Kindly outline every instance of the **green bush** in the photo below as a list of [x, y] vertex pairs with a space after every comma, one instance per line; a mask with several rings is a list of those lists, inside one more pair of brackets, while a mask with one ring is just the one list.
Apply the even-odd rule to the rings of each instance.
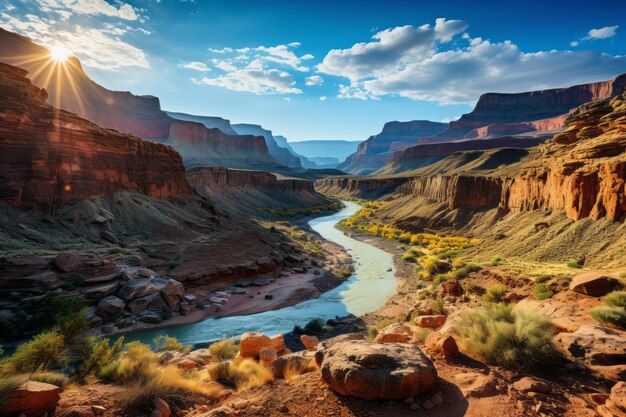
[[438, 274], [432, 282], [433, 286], [437, 286], [442, 283], [447, 281], [448, 279], [447, 275], [443, 274]]
[[55, 372], [37, 372], [29, 375], [28, 379], [31, 380], [54, 385], [63, 388], [69, 383], [69, 378], [65, 375], [61, 373]]
[[411, 253], [405, 253], [401, 258], [403, 261], [408, 262], [414, 263], [416, 262], [416, 258], [415, 254]]
[[533, 291], [533, 295], [539, 300], [544, 300], [549, 298], [553, 296], [554, 293], [548, 287], [545, 283], [539, 283], [534, 286]]
[[85, 354], [79, 372], [82, 377], [93, 373], [98, 374], [101, 369], [117, 359], [122, 350], [123, 346], [124, 337], [119, 337], [111, 347], [109, 338], [106, 338], [98, 342], [94, 341], [91, 345], [91, 349]]
[[514, 369], [522, 369], [535, 370], [545, 365], [553, 362], [557, 354], [552, 344], [553, 328], [549, 318], [528, 310], [513, 310], [511, 306], [501, 303], [489, 303], [481, 308], [467, 310], [461, 314], [460, 319], [455, 327], [461, 338], [463, 345], [473, 354], [491, 363]]
[[2, 376], [0, 379], [0, 410], [5, 406], [8, 399], [8, 394], [9, 394], [16, 389], [23, 383], [28, 379], [26, 377], [18, 376]]
[[535, 282], [538, 283], [544, 283], [549, 281], [552, 277], [548, 275], [544, 275], [537, 278], [536, 278]]
[[40, 333], [31, 340], [19, 346], [11, 357], [7, 359], [5, 364], [14, 372], [18, 373], [22, 372], [26, 373], [40, 371], [44, 371], [48, 369], [60, 368], [66, 365], [68, 361], [66, 353], [64, 336], [55, 330]]
[[600, 306], [589, 309], [589, 313], [593, 319], [601, 323], [608, 323], [616, 326], [622, 328], [626, 328], [626, 311], [624, 308], [605, 306]]
[[450, 278], [455, 279], [461, 279], [466, 277], [471, 273], [480, 270], [480, 266], [477, 265], [473, 263], [468, 263], [457, 269], [450, 272], [449, 273]]
[[237, 342], [233, 339], [223, 339], [218, 341], [211, 344], [208, 349], [212, 356], [212, 358], [218, 361], [223, 361], [233, 359], [238, 353], [238, 346]]
[[491, 258], [490, 263], [493, 266], [497, 266], [501, 264], [502, 260], [502, 258], [498, 256]]
[[50, 299], [50, 305], [54, 322], [54, 326], [63, 337], [65, 342], [69, 343], [85, 332], [90, 327], [86, 315], [86, 305], [83, 297], [65, 297], [55, 296]]
[[570, 268], [575, 269], [580, 269], [583, 267], [578, 263], [580, 262], [574, 261], [569, 261], [565, 264]]
[[96, 373], [96, 376], [100, 379], [105, 381], [110, 382], [114, 380], [119, 368], [120, 364], [119, 360], [116, 360], [102, 366]]
[[181, 343], [174, 337], [166, 336], [161, 335], [153, 339], [154, 346], [156, 351], [165, 350], [173, 350], [188, 353], [192, 349], [192, 345], [185, 346]]
[[507, 291], [506, 287], [500, 284], [495, 284], [487, 289], [486, 293], [483, 296], [483, 300], [487, 302], [496, 303], [502, 302]]
[[626, 291], [615, 291], [610, 293], [601, 299], [607, 305], [613, 307], [617, 307], [626, 308]]

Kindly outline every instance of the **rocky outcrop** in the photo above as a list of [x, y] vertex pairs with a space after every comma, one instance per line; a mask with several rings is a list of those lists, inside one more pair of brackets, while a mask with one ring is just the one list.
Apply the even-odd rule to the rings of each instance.
[[463, 139], [483, 139], [522, 134], [533, 132], [555, 132], [559, 130], [565, 125], [565, 121], [568, 115], [564, 114], [550, 118], [534, 121], [514, 123], [495, 123], [472, 130], [465, 135]]
[[357, 151], [346, 159], [346, 161], [339, 165], [337, 168], [353, 174], [367, 174], [375, 171], [380, 168], [389, 161], [394, 152], [400, 151], [417, 143], [417, 139], [422, 137], [431, 136], [443, 131], [446, 127], [446, 123], [440, 123], [423, 120], [416, 120], [408, 122], [401, 122], [395, 121], [386, 123], [383, 128], [382, 132], [377, 135], [370, 136], [367, 140], [359, 144]]
[[206, 127], [210, 129], [215, 128], [219, 129], [223, 133], [227, 135], [237, 135], [237, 132], [234, 131], [230, 123], [230, 120], [224, 119], [220, 117], [191, 115], [185, 113], [165, 111], [166, 114], [171, 117], [178, 120], [189, 121], [203, 124]]
[[411, 181], [398, 188], [397, 192], [400, 194], [418, 196], [422, 197], [442, 203], [446, 203], [451, 210], [461, 207], [484, 208], [490, 208], [497, 207], [501, 200], [502, 182], [499, 178], [476, 176], [428, 176], [417, 178]]
[[278, 161], [285, 166], [293, 168], [303, 168], [300, 159], [293, 152], [286, 148], [280, 146], [270, 130], [264, 129], [260, 125], [248, 124], [236, 124], [231, 126], [239, 135], [247, 135], [260, 136], [264, 138], [270, 154]]
[[[420, 143], [432, 143], [463, 139], [469, 133], [476, 129], [491, 125], [509, 125], [524, 122], [530, 122], [541, 121], [534, 125], [526, 125], [534, 130], [553, 129], [558, 127], [559, 120], [571, 110], [581, 105], [595, 100], [604, 99], [623, 93], [626, 89], [626, 74], [622, 74], [612, 80], [578, 85], [567, 88], [562, 88], [511, 94], [493, 93], [488, 93], [481, 95], [473, 111], [462, 116], [459, 120], [451, 122], [446, 130], [432, 137], [423, 139]], [[553, 119], [551, 122], [545, 119]], [[470, 133], [475, 137], [476, 133]]]
[[425, 144], [410, 147], [401, 152], [395, 152], [388, 164], [377, 172], [381, 174], [393, 174], [421, 168], [432, 164], [456, 152], [478, 150], [484, 150], [504, 148], [509, 148], [524, 149], [536, 146], [544, 142], [550, 136], [541, 136], [537, 137], [504, 137], [492, 139], [468, 140], [444, 143]]
[[387, 178], [361, 177], [329, 177], [327, 178], [315, 181], [315, 186], [316, 190], [324, 194], [331, 195], [337, 195], [347, 197], [374, 197], [383, 195], [394, 191], [400, 186], [411, 179], [405, 177]]
[[341, 394], [369, 400], [388, 399], [404, 399], [422, 394], [431, 389], [437, 377], [437, 372], [432, 362], [414, 345], [395, 343], [380, 344], [365, 341], [353, 340], [354, 341], [340, 342], [316, 352], [316, 362], [321, 365], [322, 379], [335, 391]]
[[67, 111], [56, 109], [46, 102], [47, 92], [33, 85], [26, 77], [27, 71], [0, 63], [0, 152], [3, 156], [0, 166], [0, 200], [23, 209], [37, 207], [50, 212], [67, 201], [107, 195], [121, 190], [133, 190], [152, 197], [163, 198], [184, 194], [191, 194], [192, 190], [186, 180], [181, 157], [175, 150], [166, 145], [144, 141], [137, 137], [102, 128]]
[[[19, 66], [29, 71], [33, 84], [47, 90], [49, 102], [56, 107], [72, 112], [101, 126], [136, 135], [142, 138], [172, 145], [183, 154], [184, 162], [243, 167], [277, 163], [261, 145], [262, 140], [251, 136], [238, 136], [233, 132], [223, 133], [218, 127], [225, 127], [223, 122], [215, 121], [219, 126], [210, 129], [206, 127], [210, 118], [186, 121], [171, 117], [161, 110], [159, 98], [152, 96], [136, 96], [129, 92], [111, 91], [91, 80], [84, 71], [78, 59], [71, 57], [65, 64], [58, 64], [53, 62], [47, 49], [22, 36], [0, 29], [0, 62]], [[34, 59], [24, 59], [25, 55]]]
[[215, 188], [225, 187], [246, 188], [253, 188], [257, 189], [262, 188], [283, 192], [310, 193], [315, 193], [313, 182], [311, 181], [299, 179], [278, 179], [275, 175], [268, 172], [209, 167], [202, 167], [189, 170], [188, 175], [189, 182], [194, 188], [208, 190]]
[[33, 381], [26, 381], [16, 389], [7, 393], [3, 393], [3, 402], [0, 411], [0, 416], [5, 416], [22, 415], [28, 417], [37, 417], [49, 413], [53, 413], [60, 399], [60, 387], [51, 384]]

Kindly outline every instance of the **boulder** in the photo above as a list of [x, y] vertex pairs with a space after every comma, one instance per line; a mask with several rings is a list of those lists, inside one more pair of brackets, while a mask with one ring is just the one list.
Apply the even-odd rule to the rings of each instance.
[[271, 348], [273, 344], [272, 339], [268, 336], [261, 333], [247, 332], [242, 335], [240, 340], [239, 349], [239, 354], [241, 357], [258, 358], [260, 350], [266, 347]]
[[153, 311], [149, 311], [147, 310], [142, 312], [139, 316], [139, 321], [146, 323], [154, 324], [158, 324], [162, 323], [163, 320], [161, 316], [157, 313]]
[[64, 252], [60, 253], [55, 257], [54, 262], [55, 265], [60, 271], [69, 273], [70, 272], [75, 272], [80, 266], [82, 261], [80, 256], [78, 254], [70, 252]]
[[16, 389], [7, 393], [0, 411], [0, 416], [23, 415], [30, 417], [40, 416], [45, 413], [54, 411], [60, 398], [60, 387], [50, 384], [33, 381], [26, 381]]
[[414, 323], [418, 326], [426, 328], [438, 328], [444, 325], [446, 321], [446, 315], [422, 315], [424, 316], [419, 316], [414, 319]]
[[272, 348], [279, 354], [283, 353], [285, 349], [285, 342], [284, 335], [282, 334], [278, 334], [270, 337], [272, 341]]
[[451, 334], [442, 334], [436, 331], [433, 331], [426, 336], [425, 342], [425, 346], [430, 350], [441, 354], [447, 358], [454, 357], [459, 355], [459, 349], [455, 339]]
[[364, 341], [356, 340], [338, 343], [317, 353], [321, 355], [321, 371], [322, 379], [335, 391], [343, 395], [348, 395], [368, 400], [389, 399], [396, 400], [419, 395], [430, 390], [437, 379], [437, 372], [432, 362], [416, 346], [396, 343], [381, 344]]
[[598, 413], [603, 417], [626, 417], [626, 383], [622, 381], [614, 385], [609, 396], [604, 403], [598, 406], [597, 409]]
[[373, 342], [380, 343], [409, 343], [413, 336], [413, 333], [410, 327], [406, 325], [398, 323], [394, 323], [380, 330]]
[[486, 375], [475, 372], [471, 372], [467, 373], [454, 374], [455, 384], [460, 388], [465, 398], [466, 397], [473, 397], [477, 398], [490, 397], [498, 394], [496, 387], [496, 381], [493, 374]]
[[307, 350], [315, 350], [319, 344], [319, 340], [316, 336], [300, 335], [300, 340]]
[[125, 302], [121, 299], [115, 296], [110, 295], [104, 298], [98, 303], [97, 308], [97, 314], [104, 319], [109, 321], [113, 321], [121, 317], [124, 312]]
[[601, 374], [606, 378], [620, 380], [626, 378], [626, 336], [621, 332], [600, 326], [596, 325], [583, 325], [576, 332], [570, 333], [561, 333], [554, 337], [555, 346], [569, 359], [587, 367]]
[[453, 279], [453, 280], [444, 281], [441, 285], [440, 284], [443, 296], [459, 297], [464, 294], [464, 290], [458, 280]]
[[513, 390], [524, 393], [533, 392], [542, 393], [546, 393], [550, 392], [550, 386], [546, 383], [542, 381], [532, 377], [524, 377], [514, 383], [511, 387]]
[[146, 310], [152, 300], [153, 295], [148, 295], [148, 296], [135, 299], [129, 302], [126, 307], [130, 312], [134, 314], [138, 314]]
[[160, 398], [155, 398], [153, 401], [154, 406], [154, 410], [158, 411], [162, 417], [170, 417], [171, 415], [171, 410], [167, 402], [164, 400]]
[[151, 279], [129, 279], [118, 291], [117, 296], [122, 299], [126, 301], [134, 300], [135, 299], [148, 296], [159, 292], [159, 288], [155, 282]]
[[212, 360], [212, 355], [209, 351], [208, 349], [200, 349], [192, 351], [191, 351], [188, 356], [190, 359], [203, 364], [210, 364]]
[[273, 349], [268, 347], [262, 347], [259, 352], [259, 356], [260, 360], [267, 363], [271, 362], [277, 358], [277, 354], [276, 350]]
[[174, 308], [181, 300], [181, 298], [185, 293], [185, 289], [182, 283], [173, 279], [169, 279], [161, 289], [160, 291], [164, 301], [170, 308]]
[[570, 284], [570, 290], [587, 295], [597, 297], [605, 295], [612, 291], [618, 285], [618, 280], [601, 272], [592, 272], [581, 274], [573, 278]]
[[286, 373], [291, 372], [295, 374], [300, 374], [317, 369], [312, 364], [313, 358], [305, 356], [301, 353], [291, 353], [279, 357], [271, 363], [271, 367], [274, 378], [285, 378]]

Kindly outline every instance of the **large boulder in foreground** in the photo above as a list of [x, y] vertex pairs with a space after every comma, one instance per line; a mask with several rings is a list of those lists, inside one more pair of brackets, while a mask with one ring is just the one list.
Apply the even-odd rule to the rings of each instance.
[[42, 415], [47, 412], [51, 412], [55, 409], [60, 398], [60, 387], [50, 384], [33, 381], [26, 381], [21, 386], [7, 394], [6, 400], [0, 408], [0, 416], [4, 416], [19, 415], [23, 414], [28, 417], [33, 417]]
[[433, 363], [416, 346], [396, 343], [381, 344], [360, 340], [352, 340], [335, 344], [316, 353], [316, 361], [321, 364], [321, 371], [322, 379], [335, 391], [343, 395], [348, 395], [368, 400], [387, 399], [403, 399], [416, 396], [430, 390], [437, 379], [437, 372]]
[[573, 278], [570, 284], [570, 290], [587, 295], [597, 297], [605, 295], [612, 291], [618, 285], [618, 280], [601, 272], [592, 272], [581, 274]]
[[622, 332], [596, 325], [583, 325], [576, 332], [570, 333], [560, 333], [554, 339], [555, 346], [569, 359], [584, 365], [610, 379], [621, 380], [626, 378], [626, 338]]

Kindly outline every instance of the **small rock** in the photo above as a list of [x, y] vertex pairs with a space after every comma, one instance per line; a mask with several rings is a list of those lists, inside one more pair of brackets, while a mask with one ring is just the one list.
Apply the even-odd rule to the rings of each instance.
[[245, 400], [241, 399], [243, 400], [238, 400], [234, 403], [232, 404], [232, 408], [236, 410], [242, 410], [247, 409], [250, 403], [248, 400]]
[[530, 377], [524, 377], [512, 384], [512, 388], [519, 392], [529, 392], [546, 393], [550, 392], [550, 386], [546, 383], [537, 379]]
[[59, 270], [63, 272], [74, 272], [80, 267], [81, 263], [81, 258], [78, 254], [70, 252], [64, 252], [59, 254], [55, 257], [54, 264]]
[[171, 415], [171, 410], [167, 402], [164, 400], [160, 398], [156, 398], [153, 400], [153, 404], [155, 408], [155, 409], [161, 413], [162, 417], [170, 417]]
[[414, 323], [418, 326], [428, 328], [437, 328], [442, 327], [446, 320], [446, 316], [442, 315], [425, 315], [423, 316], [419, 316], [414, 319]]
[[277, 358], [277, 353], [274, 349], [266, 347], [264, 347], [260, 349], [259, 353], [259, 357], [262, 361], [267, 363], [271, 362]]
[[96, 405], [92, 405], [91, 407], [94, 414], [96, 415], [100, 415], [104, 414], [105, 411], [106, 413], [106, 408], [102, 406]]
[[311, 351], [316, 349], [319, 344], [319, 340], [316, 336], [300, 335], [300, 340], [307, 350]]

